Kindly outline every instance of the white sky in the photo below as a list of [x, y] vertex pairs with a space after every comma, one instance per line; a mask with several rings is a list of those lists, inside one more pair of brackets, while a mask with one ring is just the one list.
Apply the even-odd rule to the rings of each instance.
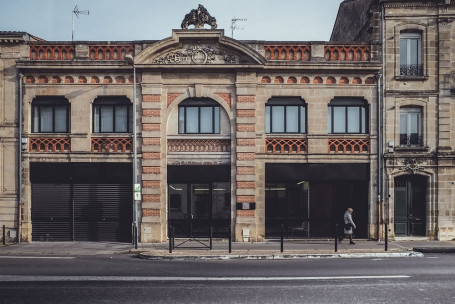
[[246, 18], [247, 22], [239, 22], [238, 25], [244, 28], [234, 31], [234, 38], [242, 40], [301, 41], [328, 41], [334, 24], [339, 5], [344, 0], [121, 0], [0, 0], [0, 31], [24, 31], [49, 41], [70, 41], [72, 29], [72, 11], [74, 6], [78, 5], [80, 11], [89, 9], [90, 15], [82, 15], [75, 19], [75, 34], [74, 40], [107, 41], [160, 40], [170, 36], [172, 29], [180, 29], [180, 25], [185, 15], [197, 7], [199, 3], [203, 5], [213, 17], [217, 19], [218, 29], [225, 29], [225, 36], [231, 36], [231, 18]]

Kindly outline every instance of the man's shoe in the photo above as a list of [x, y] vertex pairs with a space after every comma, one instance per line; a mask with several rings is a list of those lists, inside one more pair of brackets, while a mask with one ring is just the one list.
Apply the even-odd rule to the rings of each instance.
[[351, 245], [355, 245], [356, 243], [351, 241], [350, 243]]

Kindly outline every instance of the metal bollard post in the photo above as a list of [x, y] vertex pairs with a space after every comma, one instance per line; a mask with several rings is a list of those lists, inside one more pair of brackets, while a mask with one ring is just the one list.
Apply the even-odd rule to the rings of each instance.
[[6, 226], [4, 225], [2, 226], [3, 230], [3, 245], [6, 245]]
[[229, 239], [228, 237], [229, 241], [229, 253], [233, 252], [232, 251], [232, 227], [233, 226], [229, 225]]
[[210, 232], [209, 230], [210, 236], [210, 249], [211, 251], [213, 246], [212, 241], [212, 226], [210, 226]]
[[337, 252], [338, 242], [338, 224], [335, 224], [335, 252]]
[[388, 225], [386, 221], [385, 226], [385, 251], [388, 251]]
[[134, 227], [134, 239], [135, 249], [139, 248], [138, 247], [138, 232], [136, 224]]
[[281, 252], [284, 252], [284, 226], [282, 223], [281, 228]]
[[169, 247], [169, 253], [172, 253], [172, 227], [173, 226], [169, 225], [168, 229]]
[[172, 249], [175, 249], [175, 228], [176, 227], [172, 226]]

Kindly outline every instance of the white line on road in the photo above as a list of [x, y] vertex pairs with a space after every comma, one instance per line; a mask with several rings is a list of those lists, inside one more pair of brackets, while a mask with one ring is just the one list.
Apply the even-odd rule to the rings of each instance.
[[0, 256], [0, 258], [7, 259], [73, 259], [76, 257], [66, 257], [48, 256]]
[[0, 282], [27, 282], [34, 281], [32, 282], [41, 281], [293, 281], [316, 280], [342, 280], [351, 279], [355, 280], [372, 279], [399, 279], [408, 278], [411, 276], [403, 275], [364, 276], [331, 276], [309, 277], [170, 277], [148, 276], [69, 276], [44, 276], [22, 275], [0, 275]]

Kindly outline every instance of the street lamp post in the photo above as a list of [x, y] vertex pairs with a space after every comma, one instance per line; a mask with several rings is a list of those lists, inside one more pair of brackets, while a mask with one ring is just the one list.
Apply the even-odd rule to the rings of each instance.
[[[132, 55], [128, 54], [124, 56], [124, 60], [133, 67], [133, 141], [132, 145], [133, 151], [133, 183], [134, 191], [136, 191], [136, 185], [138, 184], [137, 173], [137, 143], [136, 120], [136, 111], [137, 113], [136, 104], [136, 67], [134, 63], [134, 59]], [[134, 227], [133, 234], [135, 249], [137, 249], [138, 241], [138, 201], [135, 193], [133, 193], [134, 197], [133, 196], [134, 202]]]

